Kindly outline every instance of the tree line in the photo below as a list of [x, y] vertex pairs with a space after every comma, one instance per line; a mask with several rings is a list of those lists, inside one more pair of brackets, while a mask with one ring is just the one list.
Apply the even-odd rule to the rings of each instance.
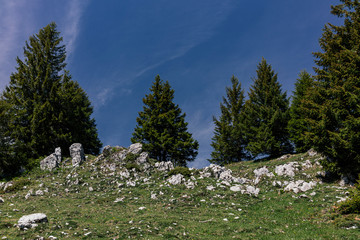
[[[356, 0], [341, 0], [341, 4], [332, 7], [331, 13], [345, 20], [343, 26], [326, 25], [319, 41], [322, 52], [314, 53], [315, 60], [314, 77], [304, 71], [299, 74], [291, 100], [281, 88], [277, 75], [270, 64], [263, 58], [258, 65], [255, 77], [246, 97], [239, 80], [235, 76], [231, 76], [231, 86], [226, 88], [226, 95], [220, 105], [220, 116], [213, 118], [215, 127], [211, 145], [213, 149], [210, 161], [221, 165], [266, 156], [273, 158], [287, 153], [300, 152], [313, 148], [327, 157], [321, 162], [327, 171], [339, 174], [356, 174], [360, 172], [360, 39], [358, 31], [360, 27], [360, 3]], [[93, 109], [87, 95], [66, 69], [66, 51], [55, 23], [51, 23], [29, 38], [24, 47], [24, 60], [17, 58], [16, 72], [10, 75], [10, 82], [0, 97], [0, 174], [19, 171], [20, 166], [31, 167], [33, 160], [51, 153], [55, 147], [60, 146], [65, 152], [72, 142], [82, 142], [87, 153], [98, 154], [102, 145], [98, 137], [95, 120], [91, 117]], [[187, 128], [186, 116], [178, 105], [173, 102], [174, 92], [169, 83], [156, 76], [149, 93], [143, 100], [144, 106], [137, 119], [137, 123], [131, 141], [143, 143], [145, 149], [151, 157], [159, 161], [172, 161], [179, 166], [184, 166], [196, 158], [199, 145]]]

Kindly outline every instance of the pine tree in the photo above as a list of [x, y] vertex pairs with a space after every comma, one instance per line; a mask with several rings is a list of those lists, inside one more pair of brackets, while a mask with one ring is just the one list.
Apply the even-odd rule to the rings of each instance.
[[240, 161], [248, 158], [249, 156], [245, 150], [246, 142], [244, 131], [243, 115], [242, 112], [244, 104], [244, 92], [241, 88], [241, 82], [233, 75], [231, 79], [232, 87], [226, 87], [226, 98], [223, 96], [223, 103], [220, 104], [221, 115], [219, 119], [213, 118], [215, 126], [214, 136], [211, 145], [214, 149], [211, 155], [212, 158], [210, 162], [222, 165]]
[[286, 92], [282, 92], [281, 86], [277, 80], [277, 76], [272, 69], [271, 65], [267, 64], [266, 60], [263, 58], [257, 69], [257, 77], [251, 87], [249, 94], [249, 99], [246, 101], [244, 110], [247, 140], [249, 141], [246, 149], [251, 153], [254, 158], [262, 154], [266, 154], [273, 158], [292, 151], [292, 146], [289, 140], [287, 126], [289, 119], [289, 113], [288, 109], [289, 101], [286, 96]]
[[307, 95], [311, 87], [313, 87], [314, 81], [311, 75], [305, 71], [302, 71], [299, 76], [295, 85], [295, 91], [293, 92], [292, 103], [290, 109], [290, 119], [288, 127], [290, 138], [294, 143], [296, 148], [296, 152], [302, 152], [306, 151], [312, 147], [306, 143], [305, 139], [305, 132], [309, 131], [309, 127], [305, 121], [306, 115], [302, 108], [305, 100], [306, 102]]
[[17, 71], [10, 76], [10, 84], [6, 88], [3, 94], [2, 99], [13, 107], [9, 111], [11, 120], [8, 125], [11, 137], [17, 152], [24, 154], [24, 158], [35, 158], [52, 153], [56, 147], [61, 146], [65, 152], [73, 142], [82, 142], [87, 153], [98, 153], [101, 146], [94, 121], [90, 116], [92, 113], [92, 109], [85, 93], [71, 77], [65, 69], [66, 65], [65, 61], [66, 55], [65, 46], [61, 45], [62, 39], [59, 32], [57, 32], [55, 23], [51, 23], [39, 31], [39, 33], [30, 37], [24, 48], [24, 60], [17, 58]]
[[173, 103], [174, 91], [170, 86], [168, 81], [164, 82], [161, 80], [159, 75], [157, 75], [150, 89], [151, 93], [147, 95], [143, 99], [144, 106], [143, 111], [139, 112], [139, 116], [136, 120], [137, 124], [131, 140], [134, 143], [141, 142], [144, 146], [144, 150], [149, 152], [150, 157], [155, 159], [158, 161], [171, 161], [178, 166], [186, 166], [187, 161], [193, 161], [197, 155], [198, 143], [187, 130], [187, 124], [185, 121], [185, 113], [182, 114], [179, 106]]
[[325, 26], [322, 36], [319, 41], [322, 52], [318, 52], [314, 53], [316, 66], [315, 71], [315, 86], [309, 99], [304, 107], [304, 111], [308, 111], [306, 121], [311, 127], [310, 131], [306, 134], [307, 141], [312, 142], [316, 150], [324, 155], [326, 158], [322, 163], [326, 170], [334, 173], [356, 175], [360, 172], [360, 63], [360, 3], [356, 0], [341, 0], [342, 4], [336, 6], [332, 6], [332, 14], [344, 19], [344, 23], [341, 27], [330, 24]]

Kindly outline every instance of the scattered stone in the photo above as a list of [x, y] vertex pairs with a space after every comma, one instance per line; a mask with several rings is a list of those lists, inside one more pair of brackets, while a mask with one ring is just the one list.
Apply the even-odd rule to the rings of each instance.
[[4, 199], [0, 197], [0, 203], [4, 203]]
[[230, 187], [230, 190], [236, 192], [242, 191], [241, 190], [241, 186], [237, 185], [235, 186]]
[[312, 157], [318, 155], [318, 153], [313, 149], [311, 149], [307, 151], [307, 155], [310, 157]]
[[298, 163], [296, 162], [291, 162], [286, 164], [280, 165], [275, 167], [275, 173], [280, 176], [285, 176], [294, 177], [295, 175], [295, 171], [297, 171]]
[[81, 143], [75, 143], [71, 145], [69, 149], [70, 151], [70, 155], [72, 159], [72, 165], [75, 166], [79, 166], [84, 160], [85, 162], [85, 156], [83, 147]]
[[260, 191], [260, 189], [258, 188], [256, 188], [250, 185], [249, 184], [246, 188], [246, 193], [247, 193], [251, 195], [258, 196], [258, 195]]
[[40, 196], [44, 195], [44, 192], [41, 190], [37, 190], [35, 193], [35, 195]]
[[294, 193], [305, 192], [313, 188], [317, 183], [313, 181], [309, 182], [310, 183], [303, 181], [305, 180], [299, 180], [295, 182], [293, 181], [291, 181], [284, 189], [284, 191], [293, 191]]
[[145, 207], [141, 206], [143, 207], [139, 207], [139, 210], [145, 210], [147, 208]]
[[43, 213], [36, 213], [34, 214], [26, 215], [21, 217], [18, 221], [18, 223], [17, 225], [20, 229], [31, 228], [38, 226], [37, 223], [48, 222], [47, 216]]
[[94, 191], [93, 187], [89, 187], [89, 191], [91, 192]]
[[206, 189], [210, 191], [214, 190], [216, 188], [214, 186], [210, 185], [211, 186], [207, 186]]
[[168, 162], [156, 162], [155, 165], [155, 169], [156, 167], [158, 171], [166, 171], [166, 172], [171, 170], [174, 169], [174, 166], [172, 162], [170, 161], [166, 161]]
[[266, 176], [272, 178], [270, 177], [274, 177], [274, 174], [268, 170], [266, 166], [263, 167], [258, 169], [256, 169], [253, 171], [255, 175], [256, 178], [261, 178], [262, 176]]
[[174, 185], [178, 185], [185, 181], [185, 179], [182, 174], [178, 173], [180, 174], [173, 175], [167, 180], [170, 184]]

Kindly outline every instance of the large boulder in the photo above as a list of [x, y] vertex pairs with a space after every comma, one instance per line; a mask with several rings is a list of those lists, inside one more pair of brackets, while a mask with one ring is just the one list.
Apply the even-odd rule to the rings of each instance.
[[50, 155], [44, 159], [40, 162], [40, 168], [43, 170], [52, 170], [58, 167], [58, 162], [57, 157], [54, 152], [53, 154]]
[[78, 166], [85, 160], [85, 156], [83, 147], [81, 143], [75, 143], [71, 145], [69, 149], [70, 151], [70, 155], [72, 159], [72, 165], [74, 166]]
[[61, 148], [59, 147], [55, 149], [55, 153], [52, 153], [52, 154], [48, 156], [40, 162], [40, 168], [43, 170], [52, 170], [58, 167], [61, 162]]
[[17, 226], [21, 229], [28, 228], [32, 228], [38, 226], [37, 223], [48, 222], [47, 216], [43, 213], [37, 213], [33, 214], [27, 215], [21, 217], [18, 221], [18, 222]]
[[169, 171], [175, 168], [174, 167], [174, 166], [172, 162], [170, 161], [166, 161], [168, 162], [157, 162], [156, 161], [155, 166], [158, 171]]

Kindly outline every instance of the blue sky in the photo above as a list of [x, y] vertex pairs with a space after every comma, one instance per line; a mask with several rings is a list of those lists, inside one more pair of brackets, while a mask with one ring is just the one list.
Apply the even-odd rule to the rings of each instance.
[[155, 76], [159, 74], [163, 80], [168, 80], [175, 91], [175, 101], [187, 115], [186, 120], [189, 124], [189, 130], [200, 143], [199, 154], [195, 162], [188, 164], [193, 167], [201, 167], [205, 166], [212, 150], [210, 146], [213, 130], [212, 116], [219, 116], [219, 105], [225, 93], [225, 87], [230, 85], [230, 78], [233, 74], [240, 80], [246, 93], [253, 82], [257, 65], [263, 56], [278, 74], [278, 79], [289, 97], [294, 89], [294, 84], [300, 71], [305, 70], [311, 73], [315, 63], [312, 52], [319, 51], [318, 40], [321, 36], [324, 25], [330, 22], [337, 25], [341, 24], [341, 20], [330, 14], [330, 5], [340, 4], [338, 0], [260, 0], [256, 1], [234, 0], [183, 0], [179, 1], [153, 0], [107, 0], [103, 1], [87, 0], [0, 0], [0, 91], [8, 84], [10, 74], [16, 70], [16, 56], [23, 57], [22, 50], [26, 40], [52, 21], [56, 22], [66, 45], [68, 55], [67, 68], [88, 94], [93, 105], [100, 138], [104, 145], [114, 145], [129, 146], [131, 135], [136, 125], [136, 118], [143, 107], [142, 98], [148, 93]]

